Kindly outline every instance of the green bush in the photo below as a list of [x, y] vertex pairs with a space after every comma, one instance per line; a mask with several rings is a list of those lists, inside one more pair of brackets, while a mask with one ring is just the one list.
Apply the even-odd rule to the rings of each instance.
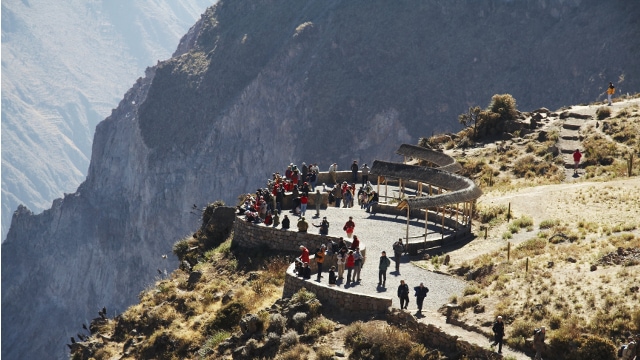
[[[345, 347], [351, 350], [350, 359], [379, 359], [383, 360], [390, 359], [405, 359], [409, 360], [418, 359], [430, 359], [427, 349], [421, 344], [416, 343], [411, 337], [410, 333], [387, 325], [380, 326], [372, 323], [365, 323], [358, 321], [349, 326], [346, 330], [345, 337]], [[438, 359], [437, 355], [434, 359]]]
[[560, 220], [556, 219], [546, 219], [548, 220], [543, 220], [539, 225], [539, 229], [547, 229], [552, 228], [559, 225], [560, 224]]

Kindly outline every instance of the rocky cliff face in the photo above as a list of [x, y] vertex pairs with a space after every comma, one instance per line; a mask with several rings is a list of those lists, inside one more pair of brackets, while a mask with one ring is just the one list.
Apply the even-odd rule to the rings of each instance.
[[43, 0], [8, 0], [2, 2], [2, 224], [1, 237], [3, 242], [8, 231], [12, 214], [19, 204], [27, 205], [32, 211], [39, 212], [51, 206], [51, 201], [65, 193], [72, 193], [85, 178], [91, 154], [91, 142], [95, 127], [119, 101], [134, 79], [144, 73], [144, 69], [158, 60], [169, 58], [180, 38], [206, 8], [211, 5], [212, 0], [152, 0], [126, 1], [98, 0], [94, 1], [74, 0], [55, 2]]
[[[339, 1], [308, 2], [295, 0], [277, 1], [225, 1], [208, 10], [180, 44], [174, 58], [149, 69], [127, 93], [115, 111], [97, 126], [88, 177], [76, 192], [54, 202], [52, 208], [34, 216], [27, 208], [18, 208], [2, 250], [2, 353], [7, 359], [65, 357], [65, 342], [106, 305], [110, 317], [135, 301], [138, 292], [153, 281], [159, 270], [175, 268], [175, 260], [162, 259], [174, 242], [196, 229], [201, 217], [190, 210], [221, 198], [232, 203], [239, 193], [256, 190], [274, 170], [282, 171], [288, 162], [318, 162], [323, 170], [334, 160], [345, 170], [352, 160], [390, 159], [398, 144], [457, 127], [457, 115], [472, 105], [485, 105], [494, 93], [511, 93], [524, 110], [544, 105], [550, 107], [596, 100], [609, 80], [620, 81], [619, 89], [640, 89], [640, 80], [633, 75], [640, 50], [637, 4], [606, 4], [596, 0], [482, 1], [365, 2]], [[594, 24], [595, 15], [603, 18]]]

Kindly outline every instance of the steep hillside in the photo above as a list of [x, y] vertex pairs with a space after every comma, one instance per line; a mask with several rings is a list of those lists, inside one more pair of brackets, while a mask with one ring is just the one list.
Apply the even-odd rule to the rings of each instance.
[[1, 237], [3, 241], [9, 229], [12, 214], [20, 203], [39, 213], [51, 205], [52, 200], [75, 190], [84, 179], [89, 165], [91, 143], [95, 127], [117, 103], [134, 79], [142, 74], [145, 68], [171, 56], [180, 38], [206, 8], [212, 4], [213, 0], [147, 1], [76, 1], [55, 2], [36, 0], [24, 1], [11, 0], [2, 2], [2, 225]]
[[118, 107], [96, 129], [87, 179], [75, 192], [53, 202], [52, 208], [36, 215], [26, 208], [18, 209], [2, 250], [2, 355], [8, 358], [44, 358], [46, 354], [66, 354], [65, 340], [105, 305], [111, 317], [136, 301], [137, 293], [153, 281], [158, 269], [173, 269], [178, 261], [161, 257], [178, 238], [190, 233], [199, 219], [190, 210], [217, 199], [233, 201], [237, 194], [262, 185], [274, 170], [290, 162], [317, 161], [323, 170], [334, 160], [344, 169], [354, 160], [390, 159], [399, 142], [416, 143], [419, 137], [459, 127], [456, 116], [474, 104], [483, 104], [495, 93], [512, 93], [522, 110], [597, 100], [609, 80], [616, 81], [619, 90], [640, 88], [640, 79], [632, 77], [640, 50], [637, 21], [640, 8], [633, 2], [607, 4], [597, 1], [453, 1], [435, 0], [417, 3], [376, 1], [364, 4], [336, 1], [311, 2], [291, 1], [224, 1], [209, 10], [181, 41], [179, 55], [148, 70], [125, 95]]

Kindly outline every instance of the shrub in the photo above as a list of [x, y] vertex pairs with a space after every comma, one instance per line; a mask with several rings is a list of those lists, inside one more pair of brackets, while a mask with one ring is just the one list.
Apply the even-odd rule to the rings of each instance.
[[470, 297], [465, 297], [460, 301], [459, 306], [462, 310], [473, 307], [479, 304], [480, 300], [480, 296], [474, 296]]
[[207, 339], [205, 343], [198, 351], [198, 355], [204, 357], [214, 352], [215, 348], [223, 341], [227, 339], [232, 334], [225, 331], [216, 331]]
[[284, 334], [281, 338], [281, 343], [283, 347], [290, 347], [296, 344], [298, 344], [299, 340], [298, 333], [294, 330], [290, 330]]
[[217, 312], [215, 317], [207, 327], [207, 329], [211, 332], [218, 329], [223, 330], [230, 330], [237, 326], [238, 326], [239, 322], [244, 314], [248, 310], [247, 306], [243, 303], [237, 300], [229, 303], [224, 306], [219, 310]]
[[301, 344], [297, 344], [292, 348], [280, 355], [279, 359], [286, 360], [295, 360], [304, 359], [308, 358], [308, 354], [312, 351], [308, 346]]
[[500, 219], [500, 216], [506, 213], [508, 209], [504, 204], [499, 206], [493, 206], [486, 208], [482, 208], [478, 213], [479, 221], [482, 223], [490, 223], [496, 220]]
[[427, 354], [427, 349], [413, 341], [409, 333], [390, 326], [385, 324], [381, 325], [374, 323], [365, 323], [358, 321], [349, 326], [346, 330], [345, 337], [345, 346], [351, 350], [350, 358], [357, 359], [367, 359], [372, 358], [384, 360], [389, 359], [424, 359]]
[[596, 113], [597, 119], [602, 120], [611, 116], [611, 111], [609, 107], [604, 106], [597, 108]]
[[493, 113], [498, 114], [500, 121], [511, 121], [517, 117], [517, 113], [516, 100], [509, 94], [496, 94], [492, 96], [492, 100], [489, 106], [489, 110]]
[[335, 326], [334, 322], [322, 316], [317, 318], [306, 324], [305, 329], [306, 333], [313, 338], [317, 338], [323, 335], [329, 334], [329, 333], [333, 332]]

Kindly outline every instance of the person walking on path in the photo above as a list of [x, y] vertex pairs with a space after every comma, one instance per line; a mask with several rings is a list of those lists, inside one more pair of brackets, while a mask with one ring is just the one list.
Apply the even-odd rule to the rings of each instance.
[[539, 330], [535, 331], [534, 335], [533, 346], [536, 351], [536, 353], [534, 359], [538, 360], [542, 360], [542, 352], [544, 351], [545, 343], [545, 338], [546, 330], [544, 326], [542, 326]]
[[577, 174], [578, 168], [582, 155], [579, 150], [577, 148], [573, 154], [574, 166], [574, 174]]
[[343, 229], [346, 233], [348, 238], [351, 238], [353, 234], [355, 226], [355, 224], [352, 216], [349, 216], [349, 220], [347, 221], [343, 227]]
[[315, 201], [316, 213], [316, 217], [320, 218], [320, 212], [322, 201], [322, 195], [319, 189], [317, 189], [315, 195]]
[[404, 245], [402, 244], [402, 240], [401, 237], [398, 241], [393, 244], [394, 258], [395, 264], [395, 268], [397, 275], [400, 275], [399, 268], [400, 264], [401, 256], [404, 251]]
[[323, 243], [320, 248], [316, 254], [315, 255], [316, 262], [317, 266], [317, 281], [319, 282], [321, 281], [323, 265], [325, 256], [326, 247]]
[[422, 309], [424, 300], [426, 297], [429, 290], [421, 281], [420, 285], [414, 288], [415, 292], [416, 300], [418, 307], [418, 313], [422, 313]]
[[610, 83], [609, 81], [609, 87], [608, 85], [607, 91], [608, 105], [611, 106], [612, 104], [612, 97], [615, 92], [615, 88], [611, 81]]
[[388, 257], [386, 256], [386, 252], [382, 250], [379, 265], [379, 281], [378, 286], [386, 287], [386, 276], [387, 270], [390, 265], [390, 261]]
[[407, 284], [406, 284], [404, 280], [401, 280], [397, 290], [397, 296], [399, 297], [400, 301], [400, 308], [403, 309], [407, 309], [409, 302], [409, 288]]
[[495, 321], [493, 325], [492, 330], [494, 334], [494, 341], [493, 346], [498, 345], [498, 353], [500, 354], [502, 353], [502, 349], [504, 333], [504, 323], [502, 319], [502, 316], [498, 316], [496, 321]]

